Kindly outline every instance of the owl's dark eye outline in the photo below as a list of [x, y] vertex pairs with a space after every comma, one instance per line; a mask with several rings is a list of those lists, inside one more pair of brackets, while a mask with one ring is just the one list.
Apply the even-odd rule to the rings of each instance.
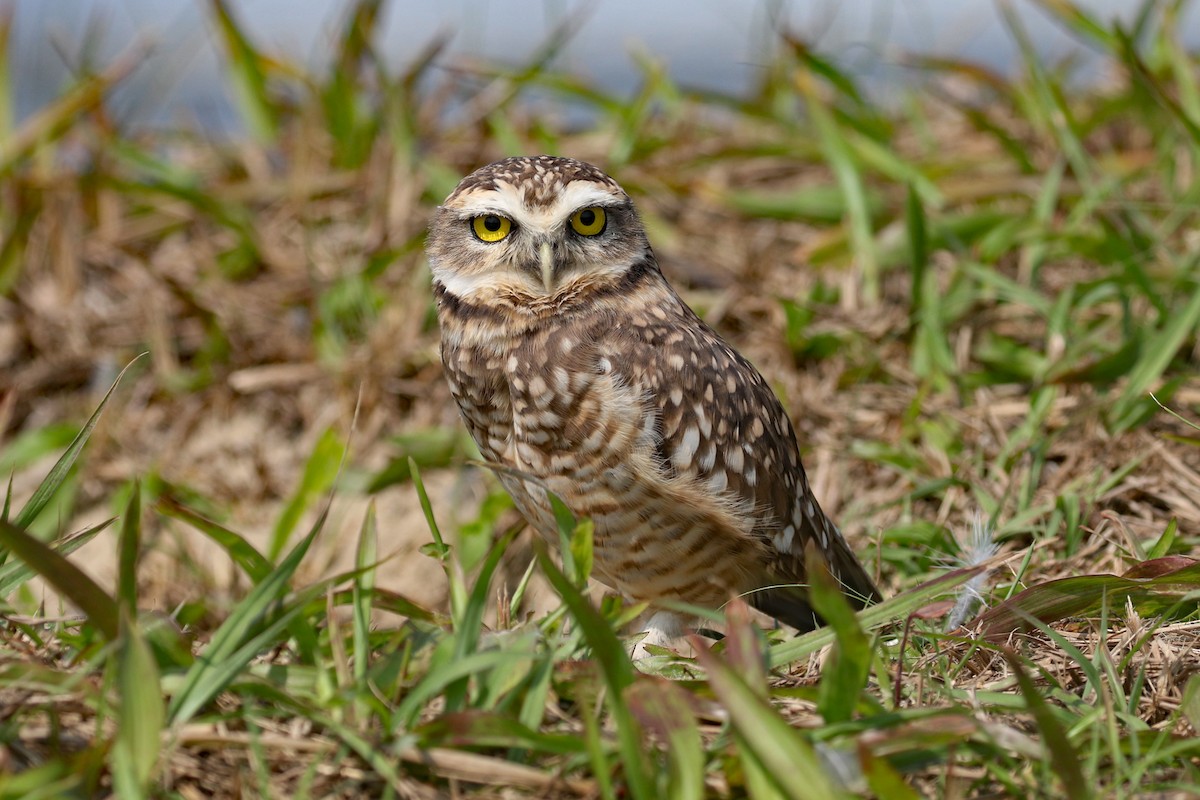
[[577, 234], [589, 238], [601, 235], [607, 229], [607, 214], [604, 208], [597, 206], [593, 206], [577, 210], [570, 218], [570, 227]]
[[485, 214], [471, 218], [470, 227], [477, 240], [489, 244], [494, 244], [503, 240], [509, 236], [513, 228], [512, 220], [497, 214]]

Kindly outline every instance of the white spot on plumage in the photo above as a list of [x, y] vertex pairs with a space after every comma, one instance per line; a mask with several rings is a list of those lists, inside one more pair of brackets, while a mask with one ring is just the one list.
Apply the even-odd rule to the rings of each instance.
[[550, 395], [549, 388], [544, 379], [541, 375], [536, 375], [529, 381], [529, 391], [535, 403], [542, 404], [548, 399]]
[[596, 426], [588, 435], [581, 444], [580, 451], [586, 454], [594, 453], [602, 448], [607, 437], [605, 428], [601, 426]]
[[692, 425], [685, 430], [678, 446], [671, 457], [677, 469], [684, 469], [690, 466], [699, 444], [700, 434], [696, 426]]
[[669, 397], [670, 401], [673, 405], [678, 406], [682, 403], [683, 396], [682, 387], [676, 386], [671, 389]]
[[790, 525], [782, 529], [775, 532], [772, 537], [772, 541], [777, 551], [784, 553], [791, 553], [791, 549], [795, 535], [795, 528]]
[[728, 449], [725, 455], [725, 464], [728, 469], [738, 474], [742, 473], [744, 466], [744, 457], [743, 450], [739, 447], [734, 446]]
[[540, 425], [524, 432], [523, 441], [538, 446], [545, 446], [550, 440], [551, 436], [550, 432]]

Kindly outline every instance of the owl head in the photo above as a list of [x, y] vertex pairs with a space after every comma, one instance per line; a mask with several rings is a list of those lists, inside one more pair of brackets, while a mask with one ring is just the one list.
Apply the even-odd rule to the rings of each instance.
[[437, 210], [431, 226], [427, 249], [434, 278], [450, 294], [467, 301], [503, 298], [533, 303], [581, 294], [589, 288], [612, 284], [636, 266], [643, 266], [651, 253], [643, 228], [627, 193], [610, 177], [592, 165], [572, 159], [545, 155], [508, 158], [485, 166], [465, 177]]

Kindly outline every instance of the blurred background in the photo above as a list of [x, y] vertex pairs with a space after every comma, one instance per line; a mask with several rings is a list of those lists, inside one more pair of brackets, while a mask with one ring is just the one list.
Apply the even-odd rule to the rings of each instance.
[[[651, 58], [684, 87], [739, 95], [758, 85], [779, 45], [779, 33], [786, 30], [806, 41], [881, 98], [925, 75], [909, 55], [964, 58], [1008, 76], [1020, 67], [1020, 47], [1004, 23], [1000, 3], [947, 0], [841, 0], [722, 2], [718, 0], [643, 2], [635, 0], [599, 0], [595, 2], [451, 0], [444, 2], [389, 3], [382, 8], [375, 39], [380, 56], [391, 69], [403, 69], [433, 40], [445, 40], [437, 66], [452, 70], [466, 63], [522, 64], [551, 41], [562, 41], [544, 66], [571, 74], [617, 96], [633, 93], [641, 79], [637, 57]], [[72, 77], [135, 50], [140, 66], [112, 93], [111, 108], [128, 125], [194, 125], [225, 131], [236, 130], [240, 122], [224, 75], [226, 55], [213, 29], [209, 5], [198, 0], [6, 0], [14, 21], [11, 55], [17, 114], [24, 117], [56, 95]], [[234, 0], [227, 5], [255, 45], [313, 70], [329, 67], [351, 1], [295, 3], [284, 0]], [[1080, 40], [1032, 2], [1005, 3], [1027, 29], [1030, 45], [1046, 63], [1074, 62], [1076, 79], [1086, 82], [1104, 77], [1104, 50]], [[1100, 17], [1130, 22], [1139, 14], [1139, 4], [1124, 0], [1086, 0], [1077, 6]], [[1195, 46], [1200, 32], [1194, 7], [1181, 14], [1177, 35], [1187, 47]]]

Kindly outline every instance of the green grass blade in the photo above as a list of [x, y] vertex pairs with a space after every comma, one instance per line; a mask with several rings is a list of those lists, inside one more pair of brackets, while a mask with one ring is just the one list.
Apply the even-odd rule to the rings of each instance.
[[409, 456], [408, 461], [412, 484], [417, 492], [419, 503], [434, 541], [421, 549], [423, 553], [439, 561], [446, 576], [449, 588], [451, 616], [455, 620], [459, 619], [468, 601], [468, 593], [462, 573], [451, 560], [449, 547], [445, 542], [436, 518], [417, 463], [413, 458]]
[[[1186, 28], [1179, 22], [1187, 3], [1176, 0], [1163, 9], [1162, 29], [1164, 33], [1162, 44], [1167, 51], [1167, 59], [1171, 68], [1171, 78], [1175, 86], [1179, 99], [1181, 116], [1191, 123], [1193, 129], [1200, 128], [1200, 83], [1198, 83], [1192, 58], [1180, 40], [1179, 34]], [[1200, 141], [1200, 137], [1193, 134], [1193, 141]]]
[[456, 714], [443, 714], [424, 724], [416, 732], [421, 738], [421, 743], [428, 746], [513, 748], [556, 755], [577, 755], [586, 752], [586, 746], [575, 733], [560, 733], [539, 731], [539, 725], [528, 726], [502, 713], [475, 711], [469, 711]]
[[158, 670], [151, 648], [128, 611], [122, 614], [122, 635], [117, 654], [117, 684], [119, 692], [117, 734], [112, 753], [113, 777], [118, 797], [139, 798], [146, 796], [157, 765], [161, 744], [164, 719], [164, 705]]
[[822, 768], [813, 747], [737, 674], [701, 643], [696, 643], [696, 659], [707, 671], [709, 685], [727, 711], [732, 725], [753, 754], [767, 770], [772, 780], [790, 797], [800, 797], [818, 800], [842, 797]]
[[593, 552], [594, 522], [589, 518], [585, 518], [576, 524], [570, 535], [569, 548], [576, 573], [574, 577], [578, 586], [585, 586], [591, 575], [594, 557]]
[[[0, 598], [6, 597], [39, 572], [37, 569], [20, 559], [4, 563], [0, 568]], [[66, 537], [49, 546], [60, 555], [65, 557], [90, 541], [116, 520], [110, 519], [77, 533]]]
[[874, 305], [879, 301], [881, 289], [878, 259], [866, 191], [860, 170], [854, 159], [854, 154], [837, 122], [807, 80], [802, 80], [800, 89], [807, 101], [806, 107], [811, 117], [824, 153], [845, 198], [850, 237], [857, 266], [861, 273], [863, 298], [868, 305]]
[[424, 674], [417, 684], [411, 687], [397, 706], [393, 715], [399, 728], [410, 728], [414, 726], [419, 715], [425, 706], [456, 683], [477, 674], [514, 661], [529, 661], [535, 653], [512, 649], [508, 650], [490, 649], [476, 652], [457, 660], [449, 659]]
[[1011, 651], [1002, 648], [1001, 652], [1016, 677], [1021, 691], [1042, 735], [1051, 764], [1061, 780], [1064, 793], [1072, 800], [1086, 800], [1094, 796], [1084, 779], [1080, 765], [1080, 758], [1071, 744], [1064, 729], [1038, 688], [1026, 673], [1019, 657]]
[[28, 565], [85, 614], [107, 640], [115, 642], [119, 633], [119, 616], [117, 602], [86, 574], [61, 554], [15, 525], [8, 523], [0, 523], [0, 543]]
[[1123, 608], [1128, 601], [1141, 615], [1152, 616], [1164, 614], [1179, 607], [1189, 596], [1200, 590], [1200, 563], [1188, 560], [1185, 565], [1148, 578], [1135, 578], [1105, 574], [1084, 575], [1052, 580], [1028, 588], [983, 613], [975, 622], [984, 638], [1001, 641], [1014, 631], [1026, 629], [1029, 617], [1044, 623], [1051, 623], [1068, 617], [1098, 614], [1110, 598]]
[[607, 622], [566, 576], [563, 572], [556, 567], [547, 552], [545, 544], [539, 539], [534, 539], [534, 549], [539, 563], [555, 591], [561, 596], [572, 617], [576, 620], [593, 650], [593, 656], [599, 663], [610, 689], [620, 692], [633, 682], [635, 672], [631, 662], [622, 644]]
[[1168, 366], [1189, 336], [1193, 336], [1200, 321], [1200, 287], [1193, 287], [1186, 305], [1180, 310], [1166, 315], [1165, 324], [1145, 342], [1142, 355], [1131, 372], [1125, 387], [1110, 409], [1108, 416], [1110, 427], [1116, 432], [1127, 430], [1141, 419], [1138, 406], [1147, 402], [1148, 393], [1163, 376]]
[[576, 696], [582, 720], [583, 736], [589, 765], [592, 773], [597, 779], [599, 796], [605, 800], [617, 800], [618, 795], [613, 783], [612, 771], [604, 744], [601, 726], [598, 716], [598, 705], [594, 692], [581, 688]]
[[160, 513], [186, 523], [218, 544], [255, 584], [261, 582], [273, 569], [273, 564], [241, 535], [206, 518], [172, 498], [167, 497], [160, 500], [156, 507]]
[[137, 569], [141, 539], [141, 482], [135, 481], [124, 513], [118, 541], [118, 568], [117, 597], [118, 601], [128, 614], [135, 616], [137, 607]]
[[509, 619], [517, 619], [535, 569], [536, 569], [536, 561], [531, 560], [513, 592], [510, 601], [507, 615]]
[[828, 725], [849, 720], [858, 704], [859, 697], [869, 678], [872, 657], [871, 640], [863, 631], [839, 584], [830, 573], [815, 541], [810, 540], [805, 546], [805, 563], [810, 583], [810, 601], [814, 609], [826, 622], [835, 635], [835, 644], [823, 669], [818, 691], [818, 709]]
[[364, 83], [363, 66], [376, 60], [371, 44], [376, 32], [381, 0], [359, 0], [350, 6], [345, 27], [339, 36], [338, 45], [328, 79], [320, 94], [320, 100], [324, 109], [326, 126], [335, 144], [335, 162], [338, 166], [353, 168], [359, 167], [370, 153], [372, 144], [380, 127], [380, 116], [373, 103], [369, 88]]
[[668, 768], [660, 778], [660, 796], [669, 796], [678, 800], [701, 800], [705, 795], [705, 755], [698, 725], [685, 691], [677, 685], [669, 682], [636, 681], [627, 691], [625, 701], [644, 729], [654, 734], [658, 740], [666, 744]]
[[1165, 528], [1163, 532], [1151, 547], [1146, 556], [1147, 560], [1157, 559], [1166, 556], [1169, 552], [1176, 540], [1178, 528], [1178, 517], [1172, 517]]
[[192, 667], [184, 677], [184, 685], [180, 693], [173, 696], [168, 709], [168, 718], [172, 726], [178, 728], [187, 722], [218, 694], [242, 675], [250, 661], [267, 649], [280, 644], [280, 637], [289, 626], [306, 611], [308, 604], [322, 596], [328, 585], [324, 583], [308, 588], [299, 594], [287, 609], [272, 619], [271, 623], [251, 637], [228, 644], [225, 640], [221, 659], [211, 658], [207, 649], [198, 655]]
[[355, 563], [360, 575], [354, 580], [352, 588], [354, 671], [355, 682], [363, 686], [371, 656], [370, 635], [370, 624], [375, 585], [375, 564], [377, 559], [378, 539], [375, 504], [372, 500], [369, 506], [360, 531]]
[[20, 161], [33, 155], [38, 148], [67, 134], [84, 114], [101, 106], [107, 92], [133, 72], [141, 59], [141, 54], [129, 54], [101, 73], [85, 77], [71, 86], [49, 105], [42, 108], [24, 120], [10, 136], [0, 137], [0, 177], [10, 173]]
[[723, 655], [728, 663], [746, 682], [749, 687], [765, 698], [768, 684], [767, 667], [761, 632], [751, 615], [750, 608], [742, 598], [736, 597], [725, 606], [725, 634]]
[[1016, 10], [1011, 5], [1000, 5], [999, 9], [1009, 32], [1017, 45], [1030, 82], [1029, 93], [1023, 110], [1045, 130], [1049, 132], [1071, 165], [1076, 175], [1081, 181], [1090, 182], [1094, 175], [1091, 159], [1078, 136], [1072, 110], [1067, 105], [1062, 87], [1055, 83], [1038, 56], [1036, 47]]
[[[275, 568], [254, 587], [219, 627], [184, 677], [181, 687], [172, 698], [167, 712], [173, 726], [182, 724], [205, 704], [237, 674], [229, 669], [242, 660], [234, 657], [236, 652], [244, 654], [247, 662], [254, 652], [246, 653], [244, 647], [249, 633], [266, 615], [269, 610], [286, 592], [291, 578], [324, 524], [327, 512], [323, 512], [311, 530]], [[279, 629], [282, 624], [278, 620], [271, 626], [272, 630]]]
[[923, 796], [908, 785], [903, 776], [898, 772], [883, 758], [874, 755], [868, 747], [860, 746], [858, 754], [868, 786], [875, 796], [889, 800], [919, 800]]
[[210, 0], [210, 4], [220, 37], [226, 47], [230, 74], [235, 100], [247, 129], [259, 144], [269, 144], [276, 138], [278, 126], [277, 112], [269, 92], [267, 82], [267, 61], [258, 51], [234, 18], [227, 0]]
[[554, 565], [542, 541], [535, 539], [534, 548], [538, 562], [551, 585], [563, 600], [592, 649], [593, 656], [599, 662], [607, 690], [606, 701], [615, 720], [621, 761], [631, 794], [640, 800], [656, 796], [645, 765], [639, 729], [624, 699], [623, 692], [633, 682], [634, 670], [622, 644], [609, 625], [568, 577]]
[[1181, 709], [1183, 714], [1193, 727], [1194, 730], [1200, 730], [1200, 673], [1194, 673], [1188, 680], [1183, 692], [1183, 699], [1181, 703]]
[[[510, 529], [495, 543], [484, 562], [469, 595], [461, 617], [456, 620], [454, 632], [455, 645], [454, 660], [458, 661], [476, 651], [490, 594], [491, 579], [509, 545], [521, 527], [517, 526]], [[446, 696], [446, 709], [450, 712], [459, 711], [466, 697], [467, 686], [465, 681], [449, 687]]]
[[306, 464], [298, 487], [284, 508], [274, 528], [267, 556], [270, 561], [275, 561], [284, 550], [292, 533], [304, 512], [327, 491], [333, 486], [339, 472], [346, 449], [346, 444], [333, 428], [329, 428], [319, 438]]
[[[83, 427], [12, 522], [17, 528], [26, 529], [38, 516], [66, 480], [69, 472], [76, 462], [84, 446], [90, 437], [103, 411], [122, 379], [132, 366], [143, 357], [144, 353], [131, 360], [121, 371]], [[115, 637], [115, 619], [112, 629]]]
[[910, 324], [914, 326], [922, 303], [929, 264], [929, 253], [928, 230], [925, 211], [920, 196], [911, 184], [907, 187], [905, 211], [906, 226], [910, 255], [911, 288], [910, 293]]
[[[954, 570], [883, 601], [856, 613], [859, 623], [864, 630], [873, 630], [890, 623], [902, 620], [910, 614], [942, 597], [984, 569], [979, 566]], [[768, 650], [769, 662], [772, 667], [790, 663], [810, 655], [837, 640], [834, 632], [828, 628], [821, 628], [772, 647]]]

